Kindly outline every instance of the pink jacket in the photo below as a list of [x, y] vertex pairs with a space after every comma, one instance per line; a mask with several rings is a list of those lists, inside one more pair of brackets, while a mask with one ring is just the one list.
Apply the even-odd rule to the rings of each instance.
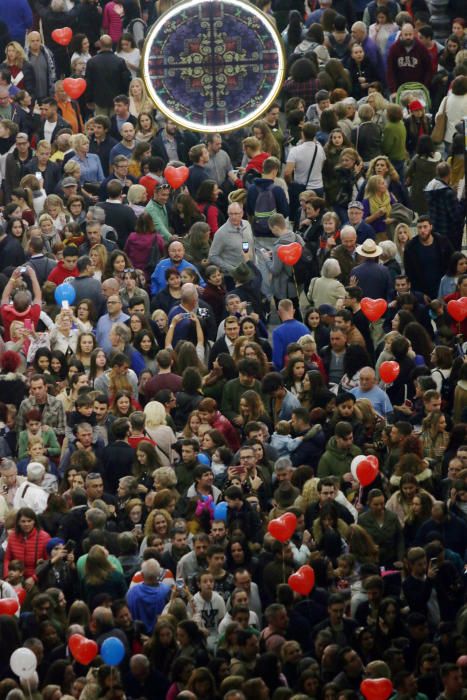
[[115, 10], [116, 6], [123, 8], [123, 6], [116, 3], [112, 0], [106, 4], [104, 8], [102, 26], [104, 30], [110, 35], [114, 43], [118, 42], [123, 32], [123, 21], [124, 13], [120, 16]]

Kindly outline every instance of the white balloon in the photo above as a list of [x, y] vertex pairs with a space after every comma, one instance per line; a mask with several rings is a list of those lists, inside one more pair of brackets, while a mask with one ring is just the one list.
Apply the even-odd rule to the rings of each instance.
[[356, 471], [358, 466], [361, 462], [366, 460], [366, 456], [364, 455], [359, 455], [355, 457], [354, 457], [351, 463], [351, 472], [354, 479], [354, 480], [358, 482], [357, 474]]
[[15, 674], [21, 678], [28, 678], [33, 674], [37, 666], [37, 659], [34, 653], [29, 649], [25, 647], [20, 647], [14, 651], [10, 658], [10, 668]]

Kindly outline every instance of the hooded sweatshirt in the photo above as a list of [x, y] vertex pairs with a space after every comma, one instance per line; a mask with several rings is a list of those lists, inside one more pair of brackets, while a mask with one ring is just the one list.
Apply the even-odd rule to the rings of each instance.
[[127, 604], [134, 619], [142, 621], [146, 628], [148, 634], [152, 634], [153, 629], [159, 616], [166, 604], [171, 592], [171, 587], [162, 583], [152, 586], [144, 583], [140, 583], [130, 588], [127, 595]]
[[354, 457], [362, 453], [356, 445], [352, 445], [349, 450], [345, 451], [337, 447], [336, 437], [334, 436], [329, 439], [327, 448], [320, 460], [318, 465], [317, 476], [321, 479], [330, 476], [337, 476], [342, 478], [344, 474], [350, 472], [351, 463]]
[[392, 45], [388, 55], [387, 74], [387, 80], [391, 93], [396, 92], [399, 86], [408, 82], [419, 82], [429, 86], [432, 79], [432, 64], [431, 57], [426, 48], [416, 39], [411, 47], [404, 47], [399, 39]]

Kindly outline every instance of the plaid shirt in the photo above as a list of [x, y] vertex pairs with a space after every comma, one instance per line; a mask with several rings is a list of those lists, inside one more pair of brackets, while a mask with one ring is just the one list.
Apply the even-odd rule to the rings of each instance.
[[300, 97], [306, 102], [306, 109], [310, 105], [315, 102], [315, 97], [316, 93], [320, 88], [320, 83], [318, 79], [311, 78], [302, 82], [297, 82], [292, 78], [288, 78], [285, 82], [282, 88], [282, 92], [285, 93], [287, 98], [294, 97]]
[[[65, 435], [66, 419], [64, 407], [62, 401], [47, 394], [47, 400], [42, 412], [42, 417], [41, 421], [43, 425], [47, 425], [52, 428], [57, 435]], [[17, 417], [16, 429], [18, 433], [25, 428], [25, 416], [31, 409], [39, 407], [35, 398], [25, 398], [21, 403]]]

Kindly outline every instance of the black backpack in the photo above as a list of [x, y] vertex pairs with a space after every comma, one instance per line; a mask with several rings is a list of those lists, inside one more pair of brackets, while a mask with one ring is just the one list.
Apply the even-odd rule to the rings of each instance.
[[276, 204], [276, 199], [273, 191], [274, 183], [273, 181], [267, 188], [259, 190], [255, 204], [254, 217], [254, 221], [253, 226], [255, 235], [260, 236], [269, 236], [271, 232], [268, 223], [271, 216], [277, 213]]
[[[297, 284], [304, 286], [305, 294], [313, 276], [313, 271], [316, 265], [315, 257], [312, 252], [307, 246], [302, 244], [302, 254], [300, 258], [293, 267], [293, 273], [292, 270], [292, 266], [287, 266], [289, 276], [292, 277], [294, 273]], [[295, 242], [300, 242], [298, 236], [296, 236]]]

